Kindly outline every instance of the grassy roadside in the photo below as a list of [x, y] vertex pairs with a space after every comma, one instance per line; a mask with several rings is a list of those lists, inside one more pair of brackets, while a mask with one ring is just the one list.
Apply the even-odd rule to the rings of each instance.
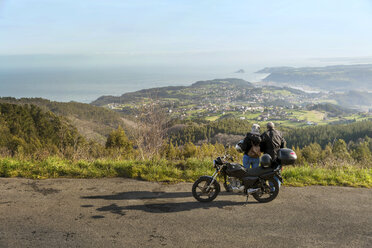
[[[11, 158], [0, 158], [0, 177], [20, 177], [38, 179], [67, 177], [68, 178], [90, 178], [113, 177], [123, 177], [139, 179], [150, 181], [169, 182], [191, 182], [203, 175], [210, 175], [214, 172], [210, 160], [189, 159], [184, 161], [170, 161], [166, 160], [148, 161], [123, 160], [119, 161], [111, 160], [102, 160], [88, 161], [84, 160], [76, 161], [65, 160], [58, 157], [50, 157], [42, 161], [36, 161], [22, 160]], [[333, 168], [307, 166], [291, 166], [283, 168], [284, 185], [291, 186], [324, 185], [331, 185], [372, 188], [372, 168], [360, 168], [353, 166], [345, 166]]]
[[372, 188], [372, 168], [360, 168], [352, 166], [346, 166], [335, 168], [327, 168], [307, 166], [298, 166], [294, 167], [285, 167], [282, 173], [284, 180], [284, 185], [291, 186], [306, 186], [310, 185], [337, 186], [363, 187]]

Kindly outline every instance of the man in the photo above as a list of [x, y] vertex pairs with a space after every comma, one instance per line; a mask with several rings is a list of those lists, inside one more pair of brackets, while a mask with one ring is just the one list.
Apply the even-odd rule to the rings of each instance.
[[[261, 137], [261, 142], [260, 147], [262, 152], [270, 155], [274, 164], [276, 164], [277, 155], [280, 148], [284, 148], [286, 144], [286, 142], [282, 135], [280, 131], [276, 130], [273, 122], [268, 122], [267, 125], [267, 131], [262, 134]], [[281, 185], [280, 180], [276, 177], [273, 178], [278, 182], [279, 186]], [[273, 185], [270, 186], [273, 187]]]
[[260, 148], [261, 139], [260, 136], [260, 126], [257, 124], [253, 124], [252, 127], [251, 132], [247, 133], [247, 134], [241, 146], [242, 149], [244, 153], [243, 160], [243, 166], [247, 169], [251, 168], [249, 167], [255, 168], [259, 167], [259, 158], [261, 153]]
[[275, 161], [277, 157], [277, 154], [280, 148], [284, 148], [286, 144], [286, 142], [282, 135], [280, 131], [276, 130], [273, 122], [268, 122], [267, 125], [267, 131], [262, 134], [261, 137], [261, 142], [260, 147], [262, 152], [270, 155], [273, 161]]

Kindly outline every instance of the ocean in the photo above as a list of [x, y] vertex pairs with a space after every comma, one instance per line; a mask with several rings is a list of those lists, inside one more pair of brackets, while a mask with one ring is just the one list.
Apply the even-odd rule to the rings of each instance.
[[233, 73], [241, 68], [232, 69], [216, 68], [201, 69], [201, 68], [178, 68], [166, 67], [158, 68], [134, 67], [130, 68], [126, 67], [102, 67], [96, 68], [92, 67], [90, 68], [22, 68], [0, 69], [0, 96], [5, 97], [9, 96], [18, 98], [23, 97], [40, 97], [56, 101], [64, 101], [62, 102], [75, 101], [89, 103], [103, 95], [113, 95], [118, 96], [124, 93], [136, 91], [141, 89], [168, 86], [178, 86], [182, 85], [186, 86], [201, 80], [209, 80], [219, 78], [240, 78], [252, 82], [258, 82], [266, 75], [253, 73], [261, 68], [252, 68], [248, 70], [244, 69], [246, 73]]

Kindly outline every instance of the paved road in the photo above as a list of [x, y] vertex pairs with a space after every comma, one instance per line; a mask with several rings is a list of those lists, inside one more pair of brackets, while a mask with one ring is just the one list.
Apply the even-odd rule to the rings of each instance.
[[257, 203], [252, 197], [246, 205], [243, 196], [223, 194], [219, 195], [214, 202], [205, 204], [197, 202], [190, 196], [191, 184], [186, 183], [169, 185], [117, 178], [109, 179], [64, 179], [44, 180], [8, 179], [0, 178], [0, 247], [277, 247], [372, 247], [372, 189], [365, 189], [334, 187], [312, 187], [298, 188], [282, 187], [277, 199], [270, 203], [263, 204]]

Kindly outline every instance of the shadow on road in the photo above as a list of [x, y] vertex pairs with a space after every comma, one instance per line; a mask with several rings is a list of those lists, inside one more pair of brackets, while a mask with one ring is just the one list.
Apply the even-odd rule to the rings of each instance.
[[[192, 193], [190, 192], [162, 192], [140, 191], [130, 191], [128, 192], [121, 192], [116, 194], [110, 195], [103, 195], [83, 196], [80, 198], [85, 199], [94, 199], [115, 200], [139, 200], [154, 199], [181, 198], [192, 197]], [[232, 195], [235, 193], [221, 192], [220, 191], [219, 195]]]
[[167, 213], [178, 212], [189, 211], [197, 209], [205, 209], [218, 208], [227, 210], [231, 210], [233, 206], [241, 206], [247, 204], [255, 204], [258, 202], [247, 202], [249, 203], [242, 202], [222, 201], [218, 201], [207, 203], [202, 203], [194, 201], [193, 202], [169, 203], [147, 203], [139, 205], [119, 206], [116, 203], [101, 207], [96, 209], [97, 211], [102, 212], [108, 212], [116, 214], [123, 216], [126, 214], [126, 211], [133, 210], [137, 210], [152, 213]]
[[[232, 206], [241, 206], [247, 204], [244, 202], [222, 201], [216, 201], [208, 203], [202, 203], [195, 201], [190, 202], [174, 203], [151, 203], [140, 205], [132, 205], [124, 207], [127, 210], [140, 210], [145, 212], [158, 213], [177, 212], [188, 211], [196, 209], [204, 209], [219, 208], [223, 209], [230, 210]], [[248, 202], [248, 204], [253, 204], [257, 202]]]
[[148, 199], [169, 198], [181, 198], [190, 197], [192, 196], [191, 192], [161, 192], [139, 191], [130, 191], [128, 192], [123, 192], [111, 195], [86, 196], [80, 197], [83, 199], [94, 199], [115, 200], [144, 200]]
[[[187, 202], [175, 202], [171, 199], [180, 198], [185, 198], [192, 197], [191, 192], [161, 192], [139, 191], [132, 191], [128, 192], [123, 192], [110, 195], [81, 196], [82, 199], [93, 199], [116, 200], [145, 200], [143, 204], [136, 205], [120, 206], [115, 203], [95, 209], [100, 212], [108, 212], [124, 216], [126, 211], [135, 210], [153, 213], [164, 213], [188, 211], [196, 209], [202, 209], [219, 208], [228, 210], [235, 206], [240, 206], [246, 204], [254, 204], [258, 202], [238, 202], [222, 200], [224, 201], [215, 201], [207, 203], [201, 203], [195, 200]], [[230, 195], [233, 193], [221, 192], [220, 195]], [[93, 207], [93, 205], [83, 205], [80, 207]], [[169, 199], [169, 203], [166, 199]]]

